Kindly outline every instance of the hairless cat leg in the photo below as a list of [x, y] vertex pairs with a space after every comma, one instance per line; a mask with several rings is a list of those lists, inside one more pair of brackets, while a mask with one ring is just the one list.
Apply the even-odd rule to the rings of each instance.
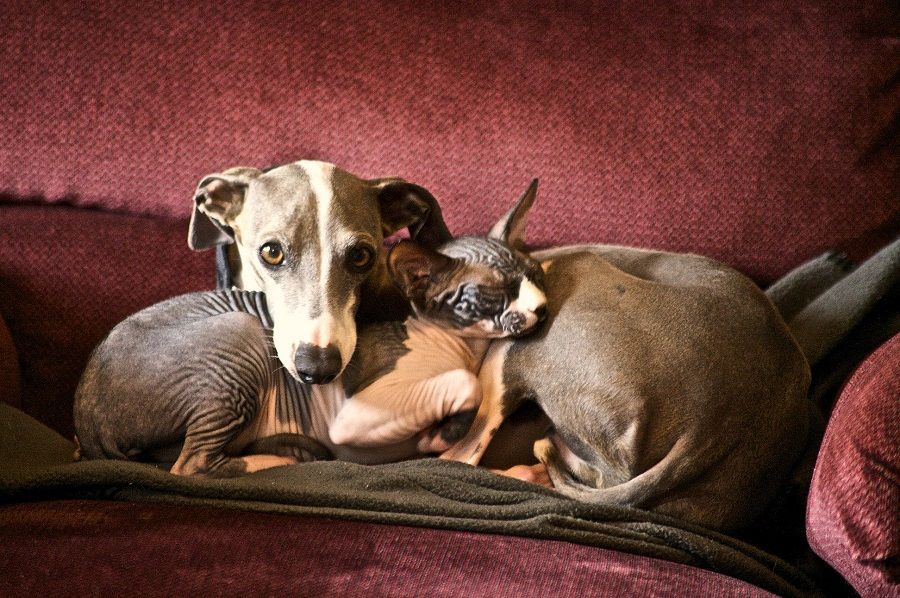
[[[401, 442], [454, 416], [475, 411], [481, 399], [481, 389], [477, 378], [469, 370], [455, 369], [410, 384], [386, 377], [376, 381], [348, 399], [337, 415], [329, 430], [332, 443], [357, 447], [377, 447]], [[424, 438], [420, 441], [420, 449], [429, 452], [440, 450], [446, 446], [446, 442], [437, 435]]]

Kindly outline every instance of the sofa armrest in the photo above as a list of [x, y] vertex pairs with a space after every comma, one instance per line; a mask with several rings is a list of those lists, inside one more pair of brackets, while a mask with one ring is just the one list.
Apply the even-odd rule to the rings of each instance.
[[900, 333], [884, 344], [857, 369], [838, 399], [825, 433], [813, 476], [807, 508], [807, 534], [811, 547], [863, 595], [892, 595], [900, 592], [900, 459]]
[[20, 379], [18, 356], [11, 334], [1, 315], [0, 318], [0, 401], [21, 408]]

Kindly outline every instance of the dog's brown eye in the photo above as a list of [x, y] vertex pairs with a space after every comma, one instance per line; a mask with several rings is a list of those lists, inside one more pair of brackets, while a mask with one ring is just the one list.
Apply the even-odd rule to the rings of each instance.
[[375, 253], [373, 249], [365, 245], [358, 245], [350, 249], [347, 257], [349, 265], [354, 269], [360, 271], [364, 270], [370, 266], [374, 259]]
[[278, 266], [282, 264], [284, 260], [284, 253], [280, 244], [275, 242], [270, 242], [263, 245], [260, 249], [260, 256], [265, 263], [272, 266]]

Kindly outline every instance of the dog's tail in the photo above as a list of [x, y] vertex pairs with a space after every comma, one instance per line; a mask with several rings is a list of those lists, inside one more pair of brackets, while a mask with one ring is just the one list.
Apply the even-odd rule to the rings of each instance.
[[810, 365], [814, 365], [853, 329], [866, 314], [892, 287], [900, 282], [900, 237], [853, 270], [849, 268], [846, 259], [831, 251], [798, 267], [772, 286], [766, 292], [784, 318]]
[[691, 453], [684, 438], [680, 438], [664, 458], [644, 472], [620, 483], [600, 488], [580, 482], [578, 471], [584, 473], [585, 469], [596, 470], [594, 466], [574, 453], [555, 432], [550, 432], [547, 437], [535, 443], [534, 453], [538, 460], [545, 465], [556, 489], [567, 496], [591, 503], [639, 507], [652, 497], [669, 492], [682, 481], [682, 470], [689, 461], [684, 458]]
[[[731, 451], [727, 449], [702, 456], [700, 462], [695, 459], [704, 453], [684, 438], [680, 438], [661, 460], [645, 471], [623, 482], [600, 488], [584, 483], [571, 468], [571, 459], [559, 454], [566, 449], [550, 439], [539, 440], [535, 445], [535, 455], [546, 467], [555, 489], [565, 496], [591, 504], [638, 508], [677, 518], [687, 522], [722, 531], [736, 529], [754, 517], [766, 503], [765, 490], [761, 490], [758, 497], [744, 497], [735, 495], [728, 499], [704, 486], [703, 479], [718, 468], [729, 467], [723, 460]], [[776, 469], [785, 469], [776, 465]]]

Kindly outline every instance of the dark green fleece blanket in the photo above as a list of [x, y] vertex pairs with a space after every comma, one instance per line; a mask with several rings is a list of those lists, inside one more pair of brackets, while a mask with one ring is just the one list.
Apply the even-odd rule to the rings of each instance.
[[258, 511], [321, 516], [387, 524], [396, 524], [502, 534], [568, 541], [693, 565], [738, 578], [780, 595], [804, 595], [816, 592], [812, 582], [792, 566], [758, 549], [727, 536], [640, 510], [587, 504], [565, 498], [551, 490], [466, 465], [430, 459], [377, 466], [366, 466], [337, 461], [308, 463], [267, 470], [236, 479], [220, 480], [179, 477], [149, 465], [120, 461], [94, 461], [71, 463], [74, 445], [13, 407], [0, 404], [0, 503], [63, 498], [103, 498], [226, 507]]

